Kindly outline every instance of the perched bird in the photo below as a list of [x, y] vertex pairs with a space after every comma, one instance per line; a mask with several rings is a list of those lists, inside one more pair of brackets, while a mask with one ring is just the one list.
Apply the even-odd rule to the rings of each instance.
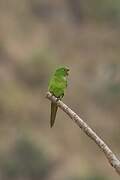
[[[65, 89], [67, 88], [67, 80], [66, 76], [68, 76], [69, 69], [66, 67], [61, 67], [57, 69], [50, 80], [48, 88], [49, 92], [50, 92], [56, 97], [59, 99], [63, 98]], [[51, 112], [50, 123], [50, 127], [53, 127], [55, 120], [58, 107], [56, 104], [56, 103], [51, 102]]]

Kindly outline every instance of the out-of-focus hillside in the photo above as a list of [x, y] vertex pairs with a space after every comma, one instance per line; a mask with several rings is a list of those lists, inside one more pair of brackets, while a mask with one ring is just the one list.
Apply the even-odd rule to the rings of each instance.
[[34, 0], [8, 1], [4, 0], [0, 0], [0, 96], [0, 155], [1, 159], [0, 164], [0, 175], [1, 179], [17, 179], [68, 180], [107, 180], [118, 179], [117, 175], [109, 166], [104, 156], [99, 150], [94, 143], [89, 140], [69, 119], [62, 111], [58, 112], [55, 126], [53, 129], [49, 129], [50, 102], [45, 99], [49, 78], [57, 66], [66, 65], [70, 68], [69, 85], [63, 101], [74, 110], [104, 139], [116, 153], [120, 157], [120, 143], [119, 139], [120, 135], [120, 125], [119, 121], [120, 113], [119, 109], [120, 99], [120, 39], [119, 41], [120, 31], [119, 23], [120, 21], [120, 2], [117, 0], [92, 1], [86, 0], [64, 0], [60, 1]]

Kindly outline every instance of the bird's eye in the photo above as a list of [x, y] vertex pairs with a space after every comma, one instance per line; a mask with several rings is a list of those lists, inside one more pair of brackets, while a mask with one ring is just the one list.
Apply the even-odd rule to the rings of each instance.
[[68, 76], [69, 69], [65, 69], [66, 76], [67, 74]]

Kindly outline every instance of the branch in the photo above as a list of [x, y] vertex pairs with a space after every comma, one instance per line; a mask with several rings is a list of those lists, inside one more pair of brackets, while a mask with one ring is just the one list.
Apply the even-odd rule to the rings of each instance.
[[61, 101], [59, 100], [49, 92], [48, 92], [46, 96], [46, 98], [53, 102], [57, 104], [57, 106], [63, 110], [76, 124], [80, 127], [82, 131], [94, 141], [104, 153], [105, 155], [112, 167], [114, 167], [114, 168], [119, 175], [120, 175], [120, 162], [119, 160], [107, 145], [91, 128], [72, 110], [65, 104]]

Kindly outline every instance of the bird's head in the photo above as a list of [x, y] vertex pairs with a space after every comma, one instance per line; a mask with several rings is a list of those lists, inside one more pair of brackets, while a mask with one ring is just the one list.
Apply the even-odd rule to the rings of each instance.
[[57, 69], [55, 73], [56, 75], [60, 75], [67, 76], [69, 75], [68, 71], [69, 73], [69, 68], [65, 67], [61, 67]]

